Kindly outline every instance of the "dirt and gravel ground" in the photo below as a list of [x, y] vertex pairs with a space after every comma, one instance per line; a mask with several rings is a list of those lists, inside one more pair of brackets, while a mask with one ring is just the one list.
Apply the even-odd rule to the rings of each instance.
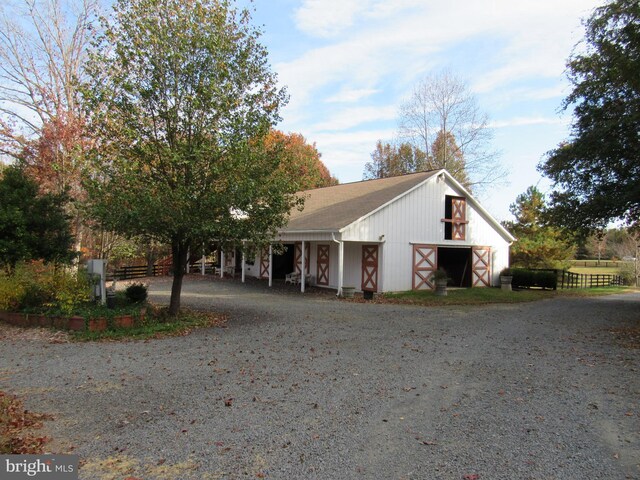
[[[28, 408], [56, 416], [47, 426], [53, 452], [76, 452], [83, 460], [80, 479], [160, 478], [164, 479], [251, 478], [290, 479], [640, 479], [640, 351], [625, 333], [640, 327], [640, 293], [594, 298], [562, 298], [527, 304], [475, 307], [424, 308], [407, 306], [339, 302], [329, 294], [300, 294], [281, 286], [271, 292], [262, 285], [190, 277], [184, 284], [183, 305], [224, 311], [231, 317], [227, 328], [201, 330], [187, 336], [140, 342], [70, 343], [47, 334], [18, 334], [8, 326], [0, 330], [0, 389], [24, 395]], [[153, 301], [168, 303], [170, 282], [158, 279], [151, 284]]]

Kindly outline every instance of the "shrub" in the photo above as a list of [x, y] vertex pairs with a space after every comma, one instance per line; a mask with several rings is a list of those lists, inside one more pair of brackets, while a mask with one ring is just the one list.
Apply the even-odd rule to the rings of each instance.
[[500, 271], [500, 276], [512, 276], [513, 274], [512, 269], [508, 267], [505, 268]]
[[557, 274], [553, 271], [543, 271], [517, 268], [512, 270], [513, 277], [512, 284], [515, 287], [526, 288], [535, 287], [555, 289], [557, 286]]
[[640, 285], [637, 283], [635, 266], [634, 262], [627, 262], [623, 263], [620, 269], [620, 275], [621, 275], [625, 285], [634, 286]]
[[17, 265], [13, 275], [0, 275], [0, 310], [49, 309], [58, 310], [64, 314], [70, 314], [80, 305], [90, 300], [90, 286], [87, 279], [86, 273], [82, 270], [75, 272], [49, 265], [45, 265], [40, 262], [33, 262]]
[[79, 306], [90, 301], [91, 297], [90, 285], [85, 271], [80, 271], [74, 273], [61, 270], [54, 272], [52, 285], [54, 289], [52, 293], [53, 299], [51, 306], [58, 309], [64, 314], [69, 315]]
[[11, 311], [19, 308], [25, 295], [25, 287], [13, 276], [0, 275], [0, 310], [4, 310]]
[[128, 300], [133, 303], [137, 303], [142, 302], [146, 300], [148, 295], [148, 287], [141, 283], [131, 283], [126, 289], [125, 293]]
[[436, 281], [441, 280], [448, 280], [448, 276], [445, 270], [441, 269], [437, 269], [439, 270], [435, 270], [432, 274], [432, 279]]

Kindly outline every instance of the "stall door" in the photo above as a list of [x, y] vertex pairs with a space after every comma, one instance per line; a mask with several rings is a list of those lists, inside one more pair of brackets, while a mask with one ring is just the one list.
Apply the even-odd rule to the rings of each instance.
[[269, 278], [269, 252], [268, 248], [266, 248], [261, 251], [260, 260], [260, 278]]
[[482, 287], [491, 285], [491, 247], [472, 247], [472, 287]]
[[431, 245], [417, 245], [413, 245], [413, 277], [412, 286], [413, 290], [433, 289], [435, 287], [430, 278], [432, 274], [437, 268], [437, 246]]
[[330, 250], [330, 245], [317, 245], [317, 278], [316, 283], [319, 285], [329, 285], [329, 272]]
[[378, 286], [378, 245], [362, 245], [362, 278], [361, 291], [368, 291], [377, 292]]
[[452, 198], [452, 240], [465, 240], [466, 220], [466, 198]]
[[[302, 265], [301, 261], [302, 253], [302, 243], [296, 243], [295, 246], [294, 261], [295, 267], [295, 271], [298, 275], [302, 273]], [[309, 274], [309, 259], [310, 245], [307, 241], [305, 244], [305, 270], [306, 274]]]

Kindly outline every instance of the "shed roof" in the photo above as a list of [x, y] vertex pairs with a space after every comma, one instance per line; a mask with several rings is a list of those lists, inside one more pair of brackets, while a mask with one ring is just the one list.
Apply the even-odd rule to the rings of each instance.
[[304, 209], [300, 211], [294, 208], [291, 212], [288, 225], [282, 230], [283, 232], [302, 231], [338, 231], [385, 204], [439, 172], [439, 170], [434, 170], [380, 179], [370, 180], [344, 184], [299, 192], [305, 199]]

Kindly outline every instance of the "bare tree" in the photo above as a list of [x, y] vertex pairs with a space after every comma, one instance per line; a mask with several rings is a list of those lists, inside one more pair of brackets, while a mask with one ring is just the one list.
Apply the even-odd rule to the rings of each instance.
[[43, 129], [58, 122], [77, 123], [82, 116], [78, 103], [76, 81], [82, 77], [82, 68], [98, 9], [98, 0], [22, 0], [5, 3], [0, 9], [0, 152], [20, 160], [25, 148], [33, 148], [32, 142], [42, 136]]
[[592, 254], [597, 257], [598, 263], [600, 262], [601, 258], [606, 252], [608, 245], [608, 231], [604, 229], [596, 230], [588, 239], [589, 248]]
[[[426, 153], [438, 150], [438, 155], [429, 155], [427, 165], [431, 169], [448, 168], [453, 176], [477, 191], [489, 185], [503, 182], [506, 176], [506, 171], [499, 161], [497, 152], [491, 149], [492, 133], [488, 125], [488, 116], [480, 111], [475, 98], [471, 93], [465, 83], [447, 71], [425, 78], [415, 88], [410, 98], [400, 107], [400, 121], [399, 136], [409, 141]], [[434, 147], [438, 138], [447, 139]]]
[[[94, 34], [94, 25], [97, 18], [99, 0], [9, 0], [0, 7], [0, 155], [18, 160], [37, 181], [42, 191], [57, 193], [67, 192], [72, 199], [81, 199], [84, 194], [80, 181], [88, 139], [82, 109], [79, 100], [78, 82], [82, 80], [87, 48]], [[77, 251], [81, 250], [83, 237], [88, 233], [80, 211], [71, 204], [68, 211], [73, 217], [73, 227]]]

